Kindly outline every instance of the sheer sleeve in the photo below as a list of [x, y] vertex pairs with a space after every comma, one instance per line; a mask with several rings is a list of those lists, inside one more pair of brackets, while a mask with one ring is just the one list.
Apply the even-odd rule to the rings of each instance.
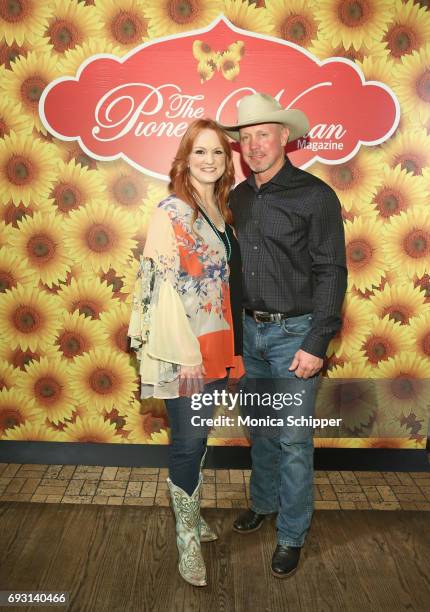
[[177, 291], [180, 268], [179, 251], [174, 231], [168, 212], [161, 208], [157, 208], [151, 219], [144, 251], [141, 259], [132, 300], [132, 311], [128, 334], [131, 340], [131, 347], [136, 351], [140, 364], [140, 374], [142, 386], [142, 397], [171, 397], [172, 393], [177, 395], [176, 388], [181, 365], [194, 366], [202, 363], [202, 359], [199, 342], [192, 330], [180, 296]]

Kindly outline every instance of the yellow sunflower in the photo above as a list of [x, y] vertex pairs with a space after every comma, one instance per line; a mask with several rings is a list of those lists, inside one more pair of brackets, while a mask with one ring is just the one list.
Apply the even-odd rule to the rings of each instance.
[[363, 340], [367, 333], [372, 316], [371, 309], [367, 301], [358, 298], [348, 294], [342, 306], [341, 319], [342, 317], [342, 325], [341, 329], [331, 341], [328, 350], [328, 354], [336, 353], [336, 355], [344, 354], [349, 357], [355, 352], [359, 351]]
[[39, 54], [35, 52], [31, 52], [25, 57], [18, 58], [7, 72], [2, 80], [1, 88], [10, 101], [17, 105], [22, 105], [23, 111], [31, 127], [46, 134], [46, 130], [41, 122], [39, 114], [39, 101], [43, 91], [47, 85], [59, 75], [58, 64], [56, 58], [47, 54]]
[[[124, 284], [122, 275], [124, 270], [129, 264], [129, 259], [119, 271], [117, 271], [111, 267], [107, 272], [99, 271], [96, 275], [102, 282], [106, 282], [108, 286], [112, 289], [113, 296], [121, 302], [126, 302], [126, 297], [122, 291], [123, 285]], [[92, 276], [94, 274], [91, 272]]]
[[377, 384], [379, 405], [382, 411], [387, 413], [391, 411], [400, 412], [405, 418], [412, 412], [417, 416], [426, 416], [430, 387], [428, 372], [428, 360], [412, 353], [408, 354], [404, 353], [379, 364], [373, 374], [378, 379]]
[[15, 387], [19, 379], [19, 374], [18, 370], [4, 360], [0, 358], [0, 392], [4, 390], [8, 390]]
[[41, 35], [49, 17], [52, 12], [52, 8], [49, 3], [36, 0], [12, 0], [7, 2], [3, 1], [0, 4], [0, 21], [1, 29], [6, 41], [10, 46], [14, 41], [19, 45], [23, 45], [25, 40], [32, 42], [36, 36]]
[[84, 276], [78, 279], [72, 279], [70, 285], [63, 286], [58, 294], [62, 308], [67, 310], [70, 313], [76, 311], [93, 319], [98, 319], [101, 313], [117, 306], [118, 302], [113, 296], [111, 288], [107, 284], [91, 277]]
[[[21, 56], [26, 56], [31, 49], [33, 45], [27, 42], [23, 43], [23, 45], [19, 45], [15, 42], [8, 44], [3, 36], [0, 40], [0, 65], [5, 69], [10, 69], [16, 59]], [[2, 70], [2, 75], [4, 72]]]
[[360, 152], [351, 159], [342, 164], [330, 165], [318, 163], [312, 166], [311, 172], [329, 184], [337, 193], [343, 207], [349, 212], [354, 202], [358, 200], [370, 201], [375, 193], [378, 184], [380, 180], [380, 158], [378, 152], [363, 148]]
[[212, 60], [208, 62], [204, 60], [197, 63], [197, 72], [200, 78], [200, 82], [203, 83], [209, 80], [213, 77], [215, 73], [216, 65]]
[[240, 72], [240, 61], [237, 57], [236, 53], [231, 51], [225, 51], [219, 56], [217, 64], [218, 69], [222, 74], [225, 79], [230, 80], [234, 80]]
[[119, 269], [125, 263], [136, 243], [132, 238], [135, 228], [132, 219], [127, 219], [122, 212], [116, 209], [113, 205], [102, 202], [93, 202], [85, 207], [72, 213], [65, 224], [65, 236], [64, 240], [70, 254], [79, 262], [84, 262], [95, 271], [101, 269], [106, 273], [111, 266]]
[[113, 162], [107, 162], [100, 167], [100, 178], [105, 186], [106, 190], [106, 195], [108, 202], [127, 210], [134, 211], [145, 205], [145, 207], [152, 208], [155, 204], [165, 198], [168, 194], [166, 183], [147, 177], [142, 173], [135, 170], [126, 163], [122, 161], [117, 161]]
[[414, 51], [418, 51], [430, 38], [430, 16], [425, 7], [421, 7], [412, 0], [408, 0], [405, 2], [394, 3], [394, 12], [388, 23], [388, 29], [383, 38], [387, 45], [390, 52], [390, 56], [398, 60]]
[[256, 7], [256, 4], [251, 4], [244, 0], [224, 0], [222, 4], [222, 8], [218, 11], [223, 13], [233, 25], [240, 29], [247, 30], [264, 34], [272, 34], [272, 27], [273, 27], [268, 18], [267, 11], [263, 8]]
[[430, 308], [427, 304], [425, 312], [411, 322], [409, 329], [414, 342], [414, 351], [417, 356], [428, 359], [430, 358]]
[[[141, 404], [139, 401], [133, 401], [130, 405], [127, 414], [126, 422], [124, 426], [125, 431], [128, 433], [128, 438], [130, 442], [138, 444], [146, 444], [151, 443], [151, 434], [154, 433], [153, 426], [151, 419], [151, 415], [143, 412]], [[157, 427], [158, 432], [162, 429]]]
[[101, 415], [93, 415], [89, 417], [77, 418], [75, 423], [68, 424], [61, 434], [61, 438], [64, 442], [107, 443], [121, 442], [121, 438], [116, 435], [115, 425], [105, 421]]
[[9, 134], [12, 130], [16, 133], [23, 133], [30, 134], [32, 130], [32, 123], [24, 114], [20, 112], [20, 107], [16, 103], [6, 98], [0, 99], [0, 139]]
[[144, 15], [149, 21], [148, 31], [150, 36], [154, 38], [200, 28], [204, 27], [214, 20], [222, 11], [222, 3], [218, 0], [146, 0], [144, 3]]
[[128, 353], [129, 345], [127, 334], [130, 318], [130, 307], [122, 302], [118, 308], [113, 309], [109, 312], [103, 313], [100, 317], [101, 327], [107, 336], [107, 340], [105, 346], [107, 350], [119, 351], [124, 353]]
[[48, 200], [41, 200], [37, 203], [31, 200], [27, 206], [24, 206], [21, 201], [19, 204], [15, 204], [10, 200], [0, 208], [0, 220], [6, 222], [4, 223], [9, 224], [14, 228], [18, 228], [18, 222], [22, 221], [28, 217], [32, 217], [37, 212], [44, 214], [48, 214], [54, 211], [51, 200], [47, 199]]
[[212, 49], [212, 47], [205, 42], [198, 40], [194, 40], [192, 48], [193, 56], [198, 62], [210, 63], [211, 62], [215, 65], [217, 60], [219, 56], [219, 52]]
[[383, 290], [375, 292], [369, 299], [372, 311], [378, 318], [383, 318], [387, 315], [394, 321], [396, 321], [403, 325], [408, 325], [412, 318], [419, 316], [425, 312], [426, 308], [424, 300], [424, 293], [417, 288], [414, 288], [411, 284], [399, 282], [393, 285], [386, 284]]
[[105, 198], [105, 191], [102, 177], [97, 171], [89, 170], [82, 166], [73, 159], [67, 163], [60, 161], [58, 165], [58, 172], [52, 187], [50, 195], [54, 202], [56, 209], [60, 214], [67, 215], [73, 210], [86, 206], [91, 200], [101, 200]]
[[31, 199], [38, 202], [47, 198], [52, 181], [55, 175], [55, 150], [52, 145], [35, 138], [30, 138], [25, 134], [17, 135], [13, 132], [0, 141], [0, 198], [3, 202], [11, 199], [16, 204], [22, 201], [24, 205], [28, 205]]
[[56, 350], [51, 346], [47, 346], [42, 349], [38, 347], [34, 353], [29, 349], [22, 350], [20, 347], [14, 348], [2, 343], [0, 346], [0, 359], [10, 364], [16, 369], [23, 371], [33, 361], [38, 361], [42, 357], [48, 357], [48, 359], [56, 356]]
[[103, 3], [97, 3], [95, 8], [96, 16], [102, 27], [102, 34], [109, 43], [118, 46], [122, 49], [122, 53], [126, 52], [144, 42], [148, 40], [149, 36], [148, 29], [148, 13], [150, 9], [151, 3], [144, 0], [104, 0]]
[[370, 55], [365, 57], [361, 60], [357, 60], [357, 64], [361, 69], [365, 77], [366, 81], [377, 81], [393, 87], [395, 81], [393, 77], [394, 63], [389, 57], [382, 56], [376, 57]]
[[61, 442], [62, 440], [61, 434], [51, 429], [48, 429], [45, 424], [41, 424], [35, 425], [31, 423], [26, 423], [12, 428], [8, 428], [2, 438], [4, 440], [24, 441], [43, 442]]
[[64, 228], [60, 218], [54, 213], [47, 215], [37, 212], [33, 217], [29, 217], [18, 223], [19, 231], [12, 240], [12, 246], [20, 258], [26, 261], [35, 278], [50, 287], [55, 283], [65, 280], [70, 269], [71, 259], [66, 252], [63, 241]]
[[398, 165], [403, 169], [415, 175], [421, 175], [424, 168], [430, 166], [430, 155], [429, 138], [424, 129], [420, 131], [415, 131], [397, 132], [395, 137], [391, 139], [381, 147], [382, 161], [386, 163], [392, 168]]
[[358, 50], [362, 44], [370, 44], [376, 40], [380, 40], [387, 27], [387, 22], [392, 12], [392, 0], [319, 0], [314, 16], [320, 21], [322, 37], [330, 39], [333, 46], [342, 43], [347, 49], [352, 46]]
[[397, 65], [394, 76], [396, 80], [395, 92], [398, 96], [402, 108], [405, 113], [413, 115], [418, 114], [427, 119], [430, 114], [430, 94], [429, 90], [430, 68], [430, 42], [418, 52], [416, 51], [409, 55], [402, 58], [402, 62]]
[[72, 160], [84, 167], [91, 170], [97, 170], [99, 167], [99, 163], [82, 150], [76, 141], [70, 141], [66, 142], [57, 140], [56, 144], [58, 152], [58, 158], [63, 160], [66, 164]]
[[123, 51], [120, 46], [113, 44], [99, 34], [96, 38], [91, 39], [72, 49], [66, 50], [60, 61], [60, 70], [62, 75], [66, 75], [75, 76], [82, 63], [88, 58], [94, 55], [103, 54], [110, 54], [119, 57], [122, 55]]
[[361, 448], [365, 446], [366, 439], [362, 438], [320, 438], [316, 437], [314, 440], [314, 444], [315, 448]]
[[346, 222], [345, 227], [345, 234], [347, 262], [349, 277], [349, 281], [351, 285], [361, 290], [370, 289], [374, 285], [378, 285], [384, 273], [386, 265], [383, 254], [381, 242], [382, 223], [376, 220], [358, 218], [351, 222]]
[[309, 48], [317, 37], [318, 24], [315, 19], [313, 4], [305, 0], [292, 0], [287, 3], [283, 0], [266, 0], [267, 18], [273, 25], [272, 35], [304, 47]]
[[118, 352], [108, 352], [102, 348], [97, 348], [84, 355], [76, 358], [74, 362], [69, 368], [72, 389], [78, 403], [89, 404], [99, 411], [108, 410], [115, 408], [127, 407], [129, 402], [133, 399], [133, 393], [137, 388], [135, 371], [131, 365], [128, 357]]
[[414, 209], [396, 216], [384, 228], [384, 242], [383, 246], [385, 258], [393, 270], [398, 270], [400, 274], [406, 274], [410, 279], [416, 275], [421, 278], [430, 268], [430, 213], [425, 209]]
[[389, 221], [393, 216], [414, 208], [426, 206], [429, 194], [425, 181], [419, 176], [413, 176], [399, 165], [391, 168], [384, 165], [382, 172], [382, 182], [379, 186], [373, 200], [377, 208], [379, 219], [385, 222]]
[[35, 408], [34, 401], [28, 399], [23, 397], [19, 390], [15, 389], [3, 389], [0, 393], [0, 438], [4, 437], [5, 433], [10, 429], [27, 423], [31, 426], [43, 425], [43, 419], [41, 415]]
[[[396, 438], [371, 438], [363, 439], [363, 447], [368, 448], [385, 448], [408, 449], [416, 449], [423, 448], [423, 443], [419, 440], [414, 439]], [[425, 448], [425, 442], [424, 445]]]
[[318, 393], [316, 403], [316, 415], [320, 418], [342, 418], [339, 435], [360, 435], [370, 425], [375, 413], [375, 394], [374, 383], [370, 379], [371, 369], [368, 364], [346, 363], [345, 365], [336, 367], [328, 372], [329, 380], [324, 379]]
[[412, 349], [412, 341], [407, 326], [403, 326], [391, 319], [386, 315], [383, 319], [373, 318], [369, 326], [368, 332], [362, 344], [363, 355], [367, 362], [373, 366], [398, 355], [400, 353]]
[[384, 58], [388, 58], [388, 52], [385, 45], [380, 42], [373, 41], [367, 45], [363, 45], [357, 50], [352, 47], [347, 48], [341, 43], [336, 46], [333, 45], [331, 40], [326, 38], [321, 37], [313, 41], [313, 43], [309, 49], [311, 53], [321, 60], [323, 60], [334, 57], [340, 57], [348, 59], [352, 61], [363, 61], [365, 57], [369, 56], [375, 59]]
[[19, 347], [25, 351], [28, 347], [33, 353], [38, 347], [43, 348], [52, 345], [59, 325], [59, 302], [56, 296], [44, 294], [38, 288], [24, 287], [19, 285], [1, 296], [0, 303], [0, 336], [3, 342], [8, 343], [13, 348]]
[[120, 291], [125, 295], [125, 303], [131, 303], [138, 270], [139, 268], [139, 259], [134, 258], [128, 262], [127, 267], [126, 265], [122, 271], [122, 277], [123, 284]]
[[55, 424], [71, 416], [73, 411], [73, 395], [70, 382], [68, 364], [58, 357], [54, 359], [41, 358], [39, 362], [34, 362], [27, 366], [25, 374], [21, 375], [18, 385], [18, 388], [24, 397], [29, 401], [34, 400], [35, 406], [41, 413], [44, 419], [47, 418]]
[[356, 200], [348, 203], [350, 209], [346, 210], [342, 205], [341, 211], [342, 217], [344, 221], [354, 221], [357, 217], [365, 218], [371, 220], [375, 220], [378, 216], [378, 212], [376, 206], [373, 201], [361, 200]]
[[107, 338], [99, 321], [90, 319], [77, 311], [71, 313], [67, 312], [63, 312], [61, 318], [61, 325], [57, 332], [57, 336], [55, 344], [64, 359], [71, 360], [98, 347], [105, 346]]
[[77, 0], [52, 0], [53, 13], [50, 17], [43, 33], [45, 38], [52, 47], [52, 55], [58, 59], [67, 51], [83, 44], [88, 41], [92, 40], [99, 35], [101, 28], [101, 24], [98, 19], [94, 8], [83, 4]]
[[35, 284], [32, 271], [28, 267], [26, 260], [19, 257], [17, 253], [9, 249], [3, 248], [0, 251], [0, 294], [5, 292], [15, 287], [19, 284], [24, 286], [34, 286]]

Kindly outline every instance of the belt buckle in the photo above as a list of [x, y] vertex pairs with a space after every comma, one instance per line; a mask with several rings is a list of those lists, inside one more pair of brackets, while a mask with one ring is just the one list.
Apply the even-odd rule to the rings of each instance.
[[259, 319], [260, 315], [264, 315], [265, 314], [261, 311], [253, 311], [253, 315], [252, 315], [255, 322], [264, 322], [260, 318]]

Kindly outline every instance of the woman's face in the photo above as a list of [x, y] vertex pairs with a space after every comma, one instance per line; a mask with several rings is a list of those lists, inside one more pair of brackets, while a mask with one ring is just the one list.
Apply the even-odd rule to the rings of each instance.
[[213, 184], [223, 175], [226, 165], [225, 153], [218, 136], [216, 132], [210, 129], [206, 129], [201, 131], [195, 140], [189, 158], [189, 169], [191, 177], [191, 181], [196, 188], [200, 185]]

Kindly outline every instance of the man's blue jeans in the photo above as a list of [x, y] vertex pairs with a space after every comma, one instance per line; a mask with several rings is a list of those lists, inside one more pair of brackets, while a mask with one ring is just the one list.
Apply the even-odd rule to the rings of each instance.
[[[277, 525], [278, 543], [287, 546], [299, 547], [303, 545], [313, 515], [313, 428], [305, 426], [285, 426], [278, 429], [278, 435], [270, 437], [264, 431], [251, 433], [252, 472], [250, 482], [251, 507], [256, 513], [265, 514], [278, 512]], [[288, 369], [310, 328], [312, 320], [311, 314], [290, 318], [280, 323], [258, 323], [250, 316], [246, 314], [244, 322], [244, 356], [246, 371], [245, 390], [253, 388], [260, 378], [271, 385], [274, 392], [281, 390], [289, 391], [289, 384], [302, 391], [302, 403], [285, 408], [278, 414], [286, 420], [286, 416], [290, 415], [296, 418], [313, 416], [316, 392], [319, 378], [299, 379]]]

